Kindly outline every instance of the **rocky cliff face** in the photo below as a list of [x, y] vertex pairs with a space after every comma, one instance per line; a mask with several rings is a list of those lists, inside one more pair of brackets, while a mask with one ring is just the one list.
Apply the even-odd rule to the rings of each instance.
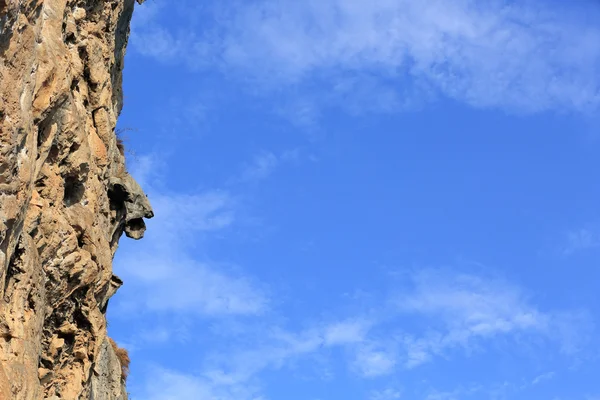
[[142, 237], [145, 226], [142, 218], [152, 218], [152, 211], [145, 194], [125, 170], [124, 158], [115, 135], [115, 124], [122, 107], [121, 69], [135, 0], [0, 0], [0, 399], [126, 399], [119, 361], [107, 338], [105, 313], [108, 301], [123, 282], [112, 273], [112, 261], [122, 232], [136, 239]]

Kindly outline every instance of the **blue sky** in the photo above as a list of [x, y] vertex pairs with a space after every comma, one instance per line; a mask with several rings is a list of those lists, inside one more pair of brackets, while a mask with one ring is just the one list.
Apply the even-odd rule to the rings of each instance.
[[134, 400], [472, 400], [600, 400], [598, 333], [600, 264], [600, 120], [600, 4], [589, 0], [560, 1], [262, 0], [230, 1], [152, 0], [136, 8], [125, 69], [125, 108], [119, 122], [127, 147], [129, 168], [148, 193], [156, 214], [143, 241], [122, 240], [114, 269], [126, 282], [109, 306], [109, 333], [130, 351], [133, 360], [128, 386]]

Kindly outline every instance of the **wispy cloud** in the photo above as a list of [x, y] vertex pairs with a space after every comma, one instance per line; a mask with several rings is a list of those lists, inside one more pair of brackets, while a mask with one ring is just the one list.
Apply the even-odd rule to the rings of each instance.
[[[451, 391], [445, 391], [431, 390], [429, 394], [426, 396], [425, 400], [457, 400], [467, 398], [471, 398], [475, 395], [482, 395], [482, 391], [484, 388], [478, 385], [472, 385], [465, 387], [459, 387]], [[497, 398], [496, 396], [491, 398]]]
[[256, 155], [251, 163], [247, 165], [243, 172], [241, 177], [242, 181], [256, 181], [264, 179], [268, 177], [274, 170], [280, 161], [277, 156], [270, 152], [263, 152]]
[[152, 182], [155, 164], [151, 158], [144, 157], [132, 168], [132, 172], [139, 175], [140, 180], [145, 181], [156, 216], [148, 222], [148, 231], [144, 240], [136, 244], [135, 252], [120, 252], [116, 260], [116, 268], [129, 286], [129, 290], [123, 291], [120, 305], [142, 311], [169, 312], [209, 316], [228, 315], [254, 315], [265, 311], [268, 301], [266, 295], [252, 279], [228, 265], [212, 261], [204, 256], [201, 250], [208, 234], [213, 235], [226, 231], [235, 221], [236, 202], [229, 193], [215, 190], [188, 194], [171, 193]]
[[438, 270], [423, 270], [413, 276], [414, 287], [412, 291], [400, 296], [396, 304], [401, 312], [412, 313], [435, 322], [437, 329], [419, 337], [409, 334], [403, 338], [406, 351], [405, 365], [411, 368], [429, 361], [434, 357], [452, 348], [469, 346], [475, 341], [500, 335], [508, 335], [521, 332], [528, 332], [536, 334], [546, 329], [549, 317], [531, 306], [518, 288], [503, 282], [492, 279], [484, 279], [478, 276], [449, 273]]
[[134, 31], [134, 44], [138, 51], [162, 60], [183, 62], [194, 68], [212, 68], [240, 77], [248, 77], [273, 86], [307, 84], [313, 100], [324, 95], [334, 102], [344, 99], [351, 104], [362, 99], [361, 106], [393, 111], [430, 99], [439, 93], [476, 107], [496, 107], [521, 112], [551, 110], [591, 112], [600, 106], [600, 29], [592, 22], [600, 13], [600, 7], [592, 2], [546, 2], [535, 0], [520, 2], [460, 0], [450, 2], [439, 0], [424, 2], [405, 0], [346, 1], [338, 0], [296, 2], [261, 0], [255, 2], [213, 3], [201, 10], [204, 14], [196, 23], [180, 30], [159, 23], [143, 25]]
[[371, 322], [365, 319], [355, 318], [357, 319], [325, 322], [301, 331], [290, 331], [280, 327], [260, 328], [260, 333], [253, 347], [248, 347], [246, 341], [231, 354], [212, 357], [211, 370], [220, 372], [221, 376], [235, 377], [236, 381], [243, 380], [248, 381], [265, 369], [280, 369], [298, 360], [318, 355], [324, 350], [334, 348], [355, 349], [364, 342], [370, 328]]
[[173, 252], [156, 251], [146, 251], [144, 256], [122, 258], [121, 262], [129, 268], [125, 276], [131, 286], [129, 293], [122, 301], [124, 306], [136, 308], [140, 307], [144, 311], [189, 313], [204, 316], [243, 315], [254, 315], [263, 312], [267, 306], [267, 300], [263, 294], [254, 287], [251, 281], [244, 277], [225, 272], [225, 269], [219, 269], [217, 264], [209, 264], [196, 261]]
[[531, 302], [519, 287], [497, 278], [458, 273], [441, 270], [423, 270], [412, 275], [413, 288], [397, 298], [395, 303], [401, 313], [412, 314], [427, 321], [430, 328], [425, 335], [408, 332], [401, 336], [405, 353], [405, 367], [412, 368], [427, 362], [453, 349], [460, 348], [468, 350], [487, 340], [492, 340], [498, 337], [512, 338], [517, 337], [521, 340], [526, 337], [539, 338], [558, 343], [564, 353], [575, 354], [586, 341], [589, 334], [589, 317], [577, 311], [542, 311]]
[[526, 298], [517, 287], [497, 279], [483, 278], [477, 275], [465, 274], [458, 274], [441, 270], [423, 270], [413, 274], [414, 290], [410, 293], [399, 297], [397, 304], [401, 311], [436, 317], [452, 328], [467, 331], [468, 335], [486, 336], [521, 329], [538, 329], [546, 325], [546, 317], [533, 307], [529, 305]]
[[531, 385], [537, 385], [546, 381], [548, 381], [554, 378], [556, 374], [552, 371], [540, 375], [536, 377], [532, 380]]
[[357, 348], [354, 364], [355, 369], [364, 377], [370, 378], [388, 375], [394, 371], [397, 362], [395, 353], [376, 343], [368, 343]]
[[[328, 372], [334, 356], [354, 376], [369, 380], [392, 376], [400, 370], [411, 370], [442, 357], [448, 361], [458, 354], [469, 355], [474, 348], [483, 353], [502, 342], [525, 344], [533, 343], [565, 356], [577, 355], [583, 348], [593, 328], [586, 314], [579, 312], [542, 309], [517, 285], [492, 275], [465, 273], [452, 269], [421, 269], [396, 276], [385, 293], [378, 295], [379, 311], [359, 312], [336, 319], [334, 310], [326, 310], [334, 317], [324, 320], [312, 320], [301, 328], [285, 327], [265, 286], [238, 268], [216, 262], [204, 256], [203, 245], [216, 235], [226, 235], [236, 223], [238, 202], [229, 191], [215, 190], [175, 194], [166, 188], [155, 168], [162, 164], [152, 157], [141, 157], [132, 166], [133, 173], [146, 183], [156, 214], [143, 241], [135, 243], [136, 252], [121, 252], [116, 265], [128, 288], [120, 293], [120, 306], [160, 317], [153, 328], [142, 326], [131, 346], [156, 345], [165, 346], [173, 337], [189, 335], [190, 331], [170, 322], [172, 316], [192, 319], [194, 324], [209, 318], [213, 321], [227, 320], [238, 327], [227, 331], [228, 339], [222, 340], [223, 332], [202, 332], [203, 337], [212, 337], [211, 348], [195, 360], [196, 370], [183, 373], [159, 368], [148, 372], [149, 380], [141, 390], [145, 397], [154, 400], [212, 398], [222, 400], [260, 400], [262, 378], [266, 373], [294, 367], [300, 363], [324, 364]], [[264, 169], [273, 168], [280, 162], [298, 159], [295, 151], [273, 156], [258, 157], [253, 164], [259, 172], [253, 179], [264, 179]], [[394, 399], [400, 392], [386, 390], [371, 395]], [[452, 392], [438, 392], [431, 396], [459, 396]], [[530, 381], [534, 385], [550, 377], [540, 376]]]
[[240, 385], [234, 383], [230, 384], [221, 384], [208, 377], [197, 376], [178, 372], [162, 368], [151, 368], [152, 379], [148, 379], [142, 389], [144, 395], [143, 399], [154, 400], [195, 400], [199, 399], [230, 400], [260, 400], [264, 399], [258, 393], [258, 389], [248, 384]]
[[280, 167], [284, 165], [299, 162], [303, 156], [301, 148], [293, 148], [295, 149], [286, 150], [279, 153], [264, 150], [257, 153], [252, 157], [251, 161], [246, 163], [239, 175], [230, 179], [229, 184], [252, 183], [258, 183], [268, 178]]
[[401, 397], [401, 391], [396, 389], [390, 388], [386, 388], [388, 389], [374, 391], [370, 394], [369, 399], [370, 400], [391, 400], [400, 399]]
[[[539, 343], [539, 339], [546, 340], [549, 350], [559, 354], [562, 345], [577, 336], [581, 320], [566, 321], [561, 313], [539, 311], [527, 298], [517, 286], [496, 278], [457, 273], [447, 270], [428, 269], [412, 274], [409, 286], [400, 285], [393, 293], [393, 307], [385, 309], [384, 315], [315, 322], [307, 328], [298, 330], [285, 329], [271, 320], [264, 320], [257, 325], [247, 324], [230, 331], [225, 346], [218, 345], [198, 363], [199, 369], [193, 374], [165, 373], [164, 378], [181, 384], [180, 398], [186, 399], [189, 391], [197, 396], [208, 394], [217, 399], [261, 399], [261, 378], [265, 372], [290, 369], [302, 362], [317, 365], [321, 362], [329, 363], [334, 353], [342, 357], [346, 368], [356, 376], [365, 379], [388, 377], [402, 369], [413, 369], [426, 362], [433, 362], [440, 355], [449, 360], [453, 349], [468, 349], [475, 346], [498, 345], [497, 338], [514, 339], [521, 346], [528, 342]], [[430, 392], [428, 399], [459, 399], [483, 390], [479, 385], [448, 392]], [[397, 389], [372, 391], [370, 399], [396, 399], [401, 395]], [[528, 388], [552, 377], [550, 373], [528, 380]], [[408, 314], [423, 319], [427, 324], [405, 324]], [[162, 397], [147, 397], [165, 400], [178, 385], [166, 382], [168, 389]], [[518, 389], [519, 385], [514, 384], [508, 389], [501, 385], [493, 389], [499, 392]], [[566, 334], [560, 332], [562, 323], [574, 329]], [[155, 377], [151, 375], [149, 387], [156, 384]], [[344, 351], [332, 352], [333, 348]]]
[[[456, 383], [453, 389], [437, 390], [434, 388], [429, 388], [426, 393], [425, 400], [452, 400], [475, 399], [504, 399], [529, 398], [533, 397], [531, 393], [535, 386], [554, 379], [556, 375], [554, 372], [549, 372], [530, 379], [523, 378], [519, 381], [510, 381], [506, 380], [490, 381], [489, 380], [485, 383], [476, 383], [464, 384]], [[560, 397], [554, 397], [556, 400]]]
[[360, 343], [364, 341], [371, 326], [371, 322], [361, 319], [356, 319], [354, 320], [348, 320], [334, 323], [328, 326], [324, 329], [323, 336], [324, 343], [329, 346], [336, 345], [340, 345]]
[[[149, 377], [144, 387], [140, 389], [146, 398], [154, 400], [168, 400], [172, 399], [183, 400], [200, 398], [226, 400], [257, 400], [261, 398], [261, 387], [258, 378], [261, 373], [268, 370], [278, 370], [290, 365], [297, 361], [317, 356], [322, 350], [337, 347], [351, 346], [363, 340], [363, 333], [369, 329], [366, 321], [352, 320], [354, 321], [336, 321], [299, 332], [286, 331], [280, 328], [261, 329], [255, 338], [256, 342], [249, 346], [246, 338], [239, 343], [232, 338], [226, 351], [219, 349], [205, 358], [196, 372], [186, 374], [161, 368], [150, 368], [146, 371]], [[340, 332], [346, 327], [350, 329], [350, 334]], [[242, 333], [248, 335], [248, 330]]]
[[563, 252], [566, 256], [580, 251], [593, 249], [600, 247], [600, 235], [593, 231], [588, 229], [577, 229], [579, 230], [574, 230], [567, 233], [566, 244], [563, 249]]

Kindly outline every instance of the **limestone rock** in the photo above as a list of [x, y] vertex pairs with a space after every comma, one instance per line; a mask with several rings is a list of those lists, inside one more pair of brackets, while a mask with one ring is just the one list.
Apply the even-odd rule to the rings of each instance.
[[127, 393], [124, 389], [124, 384], [121, 378], [121, 366], [113, 348], [107, 339], [105, 340], [100, 349], [96, 364], [96, 370], [92, 377], [91, 398], [95, 400], [127, 400]]
[[143, 219], [153, 217], [151, 206], [141, 188], [126, 171], [124, 157], [118, 149], [115, 127], [122, 105], [122, 78], [123, 60], [135, 0], [0, 0], [0, 399], [28, 400], [55, 399], [123, 400], [127, 398], [119, 360], [108, 342], [105, 314], [109, 299], [123, 283], [112, 271], [112, 261], [122, 233], [137, 239], [142, 237], [145, 227]]

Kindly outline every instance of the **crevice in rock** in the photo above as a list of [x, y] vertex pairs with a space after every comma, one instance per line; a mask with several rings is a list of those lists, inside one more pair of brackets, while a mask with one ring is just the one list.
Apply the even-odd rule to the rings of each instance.
[[84, 314], [80, 307], [76, 308], [73, 315], [73, 319], [78, 328], [85, 331], [90, 331], [92, 327], [87, 316], [85, 315]]
[[29, 309], [33, 311], [35, 311], [36, 307], [36, 303], [35, 294], [32, 292], [34, 291], [30, 291], [27, 297], [27, 304]]
[[[43, 157], [48, 157], [49, 153], [53, 146], [49, 144], [54, 141], [58, 128], [56, 122], [58, 120], [57, 115], [59, 111], [64, 106], [66, 99], [64, 99], [56, 103], [54, 107], [48, 112], [42, 121], [38, 123], [37, 144], [37, 161]], [[55, 129], [53, 129], [53, 122], [54, 126]]]
[[129, 194], [125, 188], [121, 185], [115, 183], [108, 191], [108, 195], [110, 202], [110, 209], [115, 211], [119, 210], [123, 210], [125, 207], [125, 201], [127, 201], [129, 197]]
[[74, 175], [68, 175], [64, 180], [64, 194], [63, 199], [65, 206], [70, 207], [71, 205], [79, 203], [82, 199], [84, 195], [85, 191], [85, 187], [83, 183], [78, 176]]
[[20, 242], [16, 248], [9, 261], [4, 279], [4, 290], [3, 292], [5, 296], [10, 298], [11, 294], [9, 290], [12, 281], [17, 280], [18, 275], [23, 273], [22, 262], [21, 258], [24, 252], [24, 250]]
[[76, 91], [78, 92], [80, 91], [79, 84], [79, 80], [77, 79], [73, 79], [71, 83], [70, 88], [72, 92]]
[[1, 251], [5, 254], [7, 254], [8, 247], [12, 232], [13, 228], [15, 224], [16, 220], [15, 218], [9, 218], [11, 219], [7, 219], [4, 223], [5, 227], [4, 238], [0, 243], [0, 251]]
[[77, 244], [79, 248], [83, 248], [85, 246], [86, 242], [84, 236], [84, 231], [80, 229], [77, 229], [80, 227], [76, 227], [76, 228], [77, 236]]

